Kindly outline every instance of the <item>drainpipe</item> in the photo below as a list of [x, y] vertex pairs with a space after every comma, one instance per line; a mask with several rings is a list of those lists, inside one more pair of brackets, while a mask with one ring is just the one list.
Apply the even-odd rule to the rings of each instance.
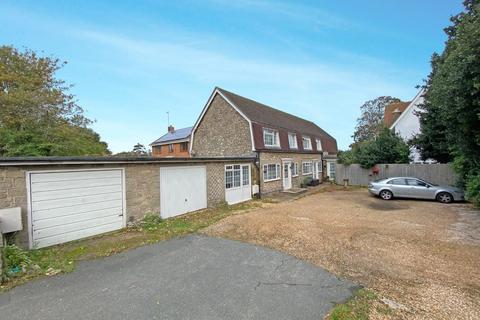
[[260, 176], [261, 178], [260, 169], [260, 152], [256, 151], [258, 152], [255, 152], [255, 159], [254, 164], [257, 169], [257, 173], [258, 191], [258, 195], [260, 199], [261, 197], [261, 187]]

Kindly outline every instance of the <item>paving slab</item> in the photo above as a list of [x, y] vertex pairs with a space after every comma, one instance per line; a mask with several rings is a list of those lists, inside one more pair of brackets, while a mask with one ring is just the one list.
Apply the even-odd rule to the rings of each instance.
[[347, 300], [358, 288], [354, 283], [338, 278], [321, 268], [274, 250], [241, 242], [199, 235], [193, 235], [139, 248], [110, 257], [82, 262], [73, 273], [36, 280], [0, 295], [0, 319], [158, 319], [321, 319], [335, 304]]

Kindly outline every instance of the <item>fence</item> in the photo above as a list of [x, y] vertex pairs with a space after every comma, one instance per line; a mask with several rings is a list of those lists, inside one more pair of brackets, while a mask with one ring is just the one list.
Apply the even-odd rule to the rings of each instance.
[[380, 164], [375, 166], [378, 170], [378, 174], [373, 174], [373, 170], [361, 168], [359, 164], [354, 164], [347, 166], [336, 163], [336, 170], [335, 179], [337, 184], [344, 184], [346, 179], [348, 179], [348, 184], [351, 185], [367, 186], [369, 182], [374, 180], [391, 177], [400, 176], [416, 177], [438, 185], [451, 185], [456, 183], [456, 177], [450, 164]]

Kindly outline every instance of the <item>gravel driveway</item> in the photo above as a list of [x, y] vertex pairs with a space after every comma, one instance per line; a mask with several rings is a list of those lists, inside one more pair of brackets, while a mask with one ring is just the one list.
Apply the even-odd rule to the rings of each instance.
[[448, 319], [480, 319], [480, 212], [467, 204], [454, 204], [448, 205], [427, 201], [399, 200], [385, 201], [369, 196], [366, 190], [333, 191], [318, 193], [293, 201], [266, 205], [262, 208], [243, 214], [229, 217], [205, 230], [207, 234], [241, 240], [274, 248], [323, 267], [335, 274], [352, 280], [374, 290], [382, 296], [400, 304], [400, 308], [388, 315], [371, 313], [371, 318]]
[[348, 298], [358, 287], [351, 282], [339, 279], [320, 268], [274, 250], [240, 242], [197, 235], [193, 235], [131, 250], [111, 257], [81, 263], [75, 272], [31, 282], [0, 295], [0, 319], [21, 319], [213, 319], [321, 319], [335, 304]]

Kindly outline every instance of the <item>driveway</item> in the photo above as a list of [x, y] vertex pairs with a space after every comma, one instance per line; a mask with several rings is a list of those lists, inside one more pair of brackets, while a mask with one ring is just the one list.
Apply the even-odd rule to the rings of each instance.
[[197, 235], [193, 235], [135, 249], [107, 258], [84, 262], [72, 273], [34, 281], [14, 289], [0, 296], [0, 318], [17, 319], [317, 319], [321, 319], [334, 305], [350, 297], [358, 287], [352, 282], [339, 279], [323, 269], [288, 255], [266, 248], [235, 241]]
[[263, 208], [246, 213], [229, 217], [208, 228], [205, 232], [210, 235], [240, 240], [277, 249], [322, 267], [339, 276], [349, 279], [372, 289], [382, 297], [393, 300], [398, 309], [390, 314], [371, 314], [370, 318], [447, 319], [480, 319], [480, 212], [465, 203], [447, 205], [429, 201], [400, 200], [384, 201], [369, 195], [366, 189], [334, 190], [337, 188], [327, 187], [323, 192], [306, 196], [297, 200], [270, 204], [265, 204]]

